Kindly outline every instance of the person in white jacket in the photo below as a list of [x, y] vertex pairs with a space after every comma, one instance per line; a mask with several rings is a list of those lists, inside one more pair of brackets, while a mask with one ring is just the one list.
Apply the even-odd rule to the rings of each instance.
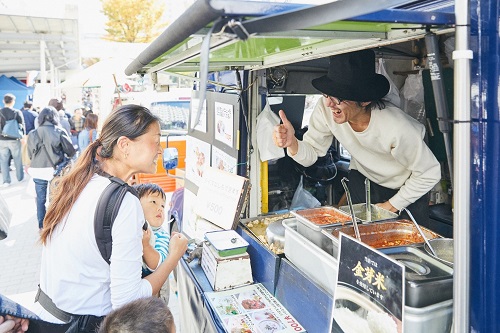
[[328, 74], [313, 80], [312, 85], [324, 95], [318, 102], [310, 118], [308, 129], [301, 142], [295, 137], [293, 128], [282, 109], [279, 114], [283, 124], [274, 127], [273, 138], [274, 142], [278, 147], [287, 148], [288, 155], [297, 162], [307, 167], [313, 164], [319, 156], [324, 156], [335, 137], [351, 155], [348, 186], [353, 203], [365, 202], [365, 187], [364, 182], [367, 177], [371, 182], [371, 201], [384, 209], [399, 213], [404, 208], [408, 208], [419, 224], [428, 220], [429, 192], [441, 178], [441, 167], [434, 155], [424, 141], [425, 127], [398, 108], [382, 100], [389, 91], [389, 82], [384, 76], [375, 73], [375, 56], [373, 50], [364, 50], [331, 57]]

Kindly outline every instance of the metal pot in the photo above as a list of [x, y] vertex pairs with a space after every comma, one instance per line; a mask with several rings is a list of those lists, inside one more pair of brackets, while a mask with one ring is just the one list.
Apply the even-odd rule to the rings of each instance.
[[454, 255], [454, 246], [453, 239], [447, 238], [437, 238], [429, 240], [429, 242], [434, 251], [436, 255], [434, 256], [430, 250], [427, 244], [424, 245], [425, 250], [432, 256], [441, 261], [453, 267]]
[[285, 229], [283, 225], [282, 224], [282, 220], [278, 220], [269, 224], [266, 230], [266, 234], [269, 245], [273, 244], [277, 247], [280, 248], [284, 248], [285, 240]]

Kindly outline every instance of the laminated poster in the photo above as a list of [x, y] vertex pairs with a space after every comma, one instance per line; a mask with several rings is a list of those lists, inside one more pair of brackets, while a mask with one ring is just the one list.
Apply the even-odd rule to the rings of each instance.
[[198, 186], [200, 186], [202, 179], [204, 171], [210, 164], [210, 158], [211, 146], [210, 144], [191, 136], [187, 136], [186, 139], [186, 178], [190, 180]]
[[251, 285], [242, 287], [226, 291], [212, 292], [206, 292], [205, 294], [224, 326], [227, 332], [262, 333], [278, 333], [307, 332], [281, 304], [274, 296], [273, 297], [261, 283]]
[[187, 237], [195, 239], [199, 241], [203, 240], [206, 232], [223, 230], [221, 228], [198, 216], [194, 211], [194, 204], [196, 200], [196, 195], [187, 189], [185, 187], [184, 192], [184, 202], [183, 211], [184, 213], [183, 218], [182, 231]]
[[228, 104], [217, 102], [215, 102], [215, 139], [233, 148], [233, 129], [234, 119], [233, 115], [234, 111], [234, 108], [232, 104]]
[[332, 313], [333, 320], [331, 324], [331, 332], [349, 333], [358, 332], [370, 333], [374, 332], [403, 333], [405, 268], [402, 264], [386, 255], [347, 235], [340, 233], [339, 240], [340, 247], [338, 260], [339, 264], [337, 285], [334, 294], [334, 305]]
[[237, 173], [237, 160], [236, 158], [229, 155], [220, 149], [214, 146], [212, 146], [212, 159], [211, 163], [212, 167], [235, 174]]
[[196, 98], [196, 99], [192, 98], [194, 99], [191, 99], [190, 122], [190, 128], [191, 128], [198, 131], [206, 133], [207, 131], [207, 118], [206, 99], [204, 102], [201, 111], [199, 120], [197, 124], [195, 124], [199, 106], [200, 102], [200, 100]]

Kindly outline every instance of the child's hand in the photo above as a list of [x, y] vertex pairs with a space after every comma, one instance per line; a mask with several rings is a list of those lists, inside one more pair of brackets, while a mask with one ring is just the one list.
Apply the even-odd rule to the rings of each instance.
[[171, 256], [177, 260], [179, 260], [186, 251], [187, 249], [187, 245], [188, 241], [186, 237], [181, 233], [176, 233], [171, 236], [170, 240], [169, 251], [169, 256]]
[[151, 238], [151, 229], [147, 228], [149, 229], [143, 230], [143, 236], [142, 241], [143, 247], [150, 244], [149, 243]]

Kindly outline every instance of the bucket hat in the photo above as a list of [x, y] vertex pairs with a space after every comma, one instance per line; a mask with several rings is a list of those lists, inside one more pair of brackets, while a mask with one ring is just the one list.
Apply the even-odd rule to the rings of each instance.
[[376, 73], [375, 66], [375, 53], [371, 50], [363, 50], [330, 57], [329, 69], [327, 75], [312, 80], [312, 85], [318, 90], [324, 94], [342, 99], [361, 102], [373, 101], [378, 100], [385, 96], [389, 91], [390, 85], [385, 76]]

